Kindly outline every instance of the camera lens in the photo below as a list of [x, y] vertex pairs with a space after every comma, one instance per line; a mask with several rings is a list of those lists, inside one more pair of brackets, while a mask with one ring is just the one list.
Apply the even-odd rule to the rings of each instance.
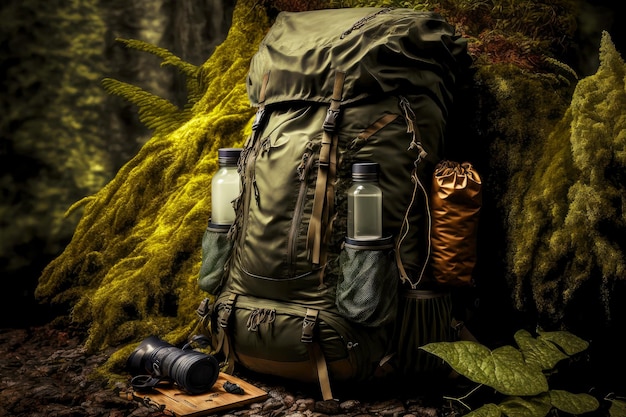
[[183, 390], [192, 394], [197, 394], [209, 391], [215, 383], [219, 374], [219, 365], [215, 357], [193, 350], [185, 350], [177, 348], [155, 336], [151, 336], [143, 341], [127, 359], [127, 367], [132, 375], [140, 375], [146, 372], [161, 379], [171, 379]]

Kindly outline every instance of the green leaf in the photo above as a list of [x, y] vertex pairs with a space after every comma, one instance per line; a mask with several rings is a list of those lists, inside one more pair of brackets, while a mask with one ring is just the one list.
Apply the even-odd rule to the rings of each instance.
[[575, 394], [567, 391], [559, 390], [551, 390], [549, 393], [552, 405], [556, 408], [571, 414], [578, 415], [588, 412], [594, 411], [599, 407], [599, 403], [595, 397], [585, 393]]
[[550, 396], [546, 393], [530, 398], [509, 397], [501, 402], [499, 406], [503, 413], [509, 417], [544, 417], [549, 413], [552, 407], [550, 400]]
[[587, 349], [589, 345], [588, 342], [566, 331], [561, 331], [545, 332], [539, 331], [539, 340], [547, 340], [562, 348], [567, 355], [571, 356], [581, 352]]
[[445, 361], [456, 371], [460, 374], [477, 383], [486, 385], [506, 395], [518, 395], [523, 396], [539, 394], [548, 390], [548, 382], [539, 367], [526, 364], [520, 352], [511, 346], [504, 346], [491, 351], [486, 347], [478, 343], [469, 341], [458, 341], [456, 342], [440, 342], [427, 344], [420, 348], [439, 357]]
[[609, 400], [611, 401], [611, 405], [609, 411], [609, 413], [610, 417], [626, 417], [626, 402], [618, 400]]
[[502, 414], [500, 409], [497, 405], [490, 403], [484, 405], [477, 409], [465, 414], [465, 417], [500, 417]]
[[539, 367], [543, 370], [548, 370], [553, 369], [558, 362], [568, 357], [552, 343], [544, 339], [536, 339], [527, 330], [518, 330], [514, 336], [515, 340], [518, 345], [527, 364], [535, 365]]

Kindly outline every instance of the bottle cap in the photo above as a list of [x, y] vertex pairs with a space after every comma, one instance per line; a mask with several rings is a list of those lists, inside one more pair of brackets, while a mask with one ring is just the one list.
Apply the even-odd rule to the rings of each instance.
[[374, 162], [366, 162], [364, 163], [356, 163], [352, 165], [352, 176], [353, 180], [360, 181], [373, 181], [377, 180], [378, 176], [379, 164]]
[[238, 161], [243, 148], [219, 148], [218, 151], [218, 163], [221, 165], [235, 165]]

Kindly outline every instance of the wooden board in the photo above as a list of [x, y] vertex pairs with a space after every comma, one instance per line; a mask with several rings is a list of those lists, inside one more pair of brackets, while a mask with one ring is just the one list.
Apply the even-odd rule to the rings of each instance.
[[[159, 387], [148, 393], [133, 392], [134, 399], [146, 403], [151, 403], [162, 407], [166, 410], [171, 412], [177, 417], [194, 417], [212, 414], [267, 399], [267, 392], [234, 376], [220, 372], [219, 376], [211, 390], [205, 394], [193, 395], [187, 394], [174, 387]], [[227, 393], [222, 386], [227, 381], [238, 385], [244, 390], [244, 394]]]

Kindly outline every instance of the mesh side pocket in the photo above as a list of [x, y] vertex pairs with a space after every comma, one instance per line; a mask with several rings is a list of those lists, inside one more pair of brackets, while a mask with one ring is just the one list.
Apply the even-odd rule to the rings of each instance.
[[372, 327], [385, 325], [395, 320], [397, 312], [397, 298], [398, 274], [392, 250], [364, 250], [344, 247], [339, 256], [340, 275], [338, 280], [336, 292], [336, 305], [341, 315], [347, 319], [359, 324]]
[[231, 251], [233, 244], [231, 240], [227, 238], [227, 233], [216, 231], [208, 227], [204, 233], [202, 241], [202, 260], [198, 282], [199, 288], [214, 296], [217, 293], [221, 286], [225, 270], [226, 263]]

